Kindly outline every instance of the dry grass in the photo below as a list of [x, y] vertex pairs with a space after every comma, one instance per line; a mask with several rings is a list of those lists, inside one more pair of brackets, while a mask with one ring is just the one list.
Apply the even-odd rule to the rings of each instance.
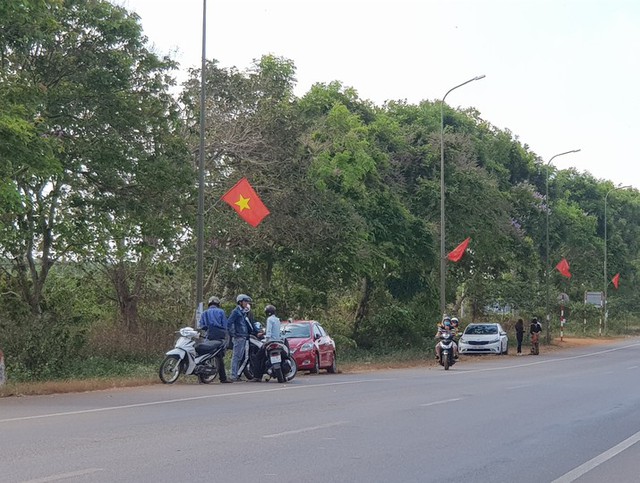
[[83, 392], [116, 388], [123, 387], [134, 387], [158, 383], [158, 377], [148, 377], [124, 378], [109, 378], [78, 380], [52, 381], [25, 383], [13, 383], [9, 382], [0, 388], [0, 397], [14, 396], [45, 395], [61, 393]]
[[[125, 387], [134, 387], [155, 384], [161, 384], [156, 374], [143, 377], [123, 378], [110, 378], [24, 383], [8, 383], [0, 387], [0, 397], [38, 395], [45, 395], [63, 393], [83, 392]], [[340, 373], [357, 373], [377, 370], [407, 368], [425, 365], [435, 365], [436, 361], [432, 359], [432, 353], [427, 353], [425, 358], [421, 358], [405, 361], [377, 363], [345, 363], [340, 366]], [[554, 339], [550, 345], [541, 345], [541, 353], [558, 351], [572, 348], [601, 345], [620, 339], [611, 337], [595, 338], [583, 338], [566, 336], [562, 342], [559, 338]], [[523, 354], [527, 354], [528, 346], [523, 347]], [[512, 349], [509, 355], [516, 355]]]

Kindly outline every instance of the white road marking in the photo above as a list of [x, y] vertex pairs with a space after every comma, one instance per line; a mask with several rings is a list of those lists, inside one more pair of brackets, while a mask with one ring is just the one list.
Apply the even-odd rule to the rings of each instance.
[[349, 423], [346, 421], [340, 421], [338, 422], [325, 424], [325, 425], [314, 426], [312, 427], [302, 428], [295, 430], [286, 431], [278, 433], [263, 435], [263, 438], [273, 438], [313, 431], [321, 429], [324, 429], [340, 425], [343, 425]]
[[552, 482], [553, 483], [569, 483], [574, 481], [583, 475], [625, 450], [639, 441], [640, 441], [640, 431], [608, 450], [579, 466]]
[[380, 382], [392, 380], [391, 379], [374, 379], [349, 381], [304, 385], [297, 385], [281, 386], [271, 389], [262, 389], [209, 395], [149, 402], [125, 405], [64, 412], [12, 418], [0, 419], [0, 423], [30, 420], [82, 414], [110, 411], [175, 403], [233, 396], [245, 394], [254, 394], [287, 390], [304, 389], [333, 386], [367, 383], [370, 382]]
[[446, 403], [458, 401], [464, 399], [462, 398], [452, 398], [454, 399], [450, 399], [433, 402], [429, 403], [421, 404], [420, 407], [425, 407], [442, 404], [446, 404]]
[[23, 482], [24, 483], [43, 483], [63, 480], [91, 474], [102, 471], [104, 470], [101, 468], [91, 468], [89, 469], [72, 472], [55, 475], [53, 475], [46, 477], [30, 480]]
[[640, 366], [633, 366], [632, 366], [627, 369], [630, 370], [637, 369], [639, 367], [640, 367]]
[[521, 385], [513, 386], [506, 388], [510, 390], [525, 388], [528, 388], [534, 386], [531, 384], [523, 384]]

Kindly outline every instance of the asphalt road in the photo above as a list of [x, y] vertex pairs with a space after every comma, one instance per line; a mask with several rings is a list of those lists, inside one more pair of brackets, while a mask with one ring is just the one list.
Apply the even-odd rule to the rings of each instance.
[[275, 382], [204, 385], [181, 383], [75, 394], [0, 399], [0, 482], [174, 482], [178, 481], [291, 482], [559, 482], [640, 481], [640, 339], [629, 339], [614, 344], [531, 356], [487, 356], [465, 357], [448, 372], [434, 366], [353, 374], [300, 375], [286, 386]]

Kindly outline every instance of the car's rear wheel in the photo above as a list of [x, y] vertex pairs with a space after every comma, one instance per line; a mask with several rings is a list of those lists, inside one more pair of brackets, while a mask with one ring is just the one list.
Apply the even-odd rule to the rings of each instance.
[[327, 372], [333, 374], [335, 374], [337, 371], [337, 366], [336, 355], [334, 351], [332, 359], [332, 364], [331, 366], [327, 368]]

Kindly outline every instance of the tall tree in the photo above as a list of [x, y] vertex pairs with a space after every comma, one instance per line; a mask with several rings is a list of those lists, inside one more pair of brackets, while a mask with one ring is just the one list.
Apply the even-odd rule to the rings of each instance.
[[[147, 49], [137, 16], [104, 0], [83, 0], [47, 1], [33, 0], [21, 2], [3, 2], [4, 13], [0, 17], [0, 60], [2, 64], [0, 99], [4, 100], [5, 133], [17, 149], [3, 154], [3, 196], [15, 201], [2, 207], [4, 224], [0, 227], [0, 249], [10, 262], [11, 278], [34, 313], [41, 313], [43, 290], [50, 268], [64, 256], [75, 259], [87, 257], [113, 261], [138, 260], [141, 250], [158, 250], [163, 242], [170, 242], [181, 231], [180, 200], [184, 198], [190, 167], [185, 158], [186, 150], [177, 132], [177, 112], [167, 89], [172, 82], [168, 74], [175, 65], [167, 59], [161, 59]], [[114, 287], [123, 287], [119, 280]]]

